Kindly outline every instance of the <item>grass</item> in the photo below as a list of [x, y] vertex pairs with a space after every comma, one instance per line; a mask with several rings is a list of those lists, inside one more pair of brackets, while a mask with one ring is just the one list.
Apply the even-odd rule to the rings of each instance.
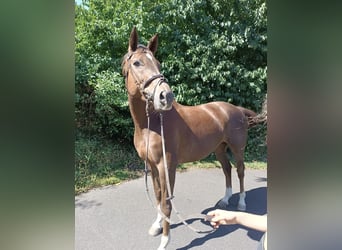
[[123, 181], [133, 179], [141, 176], [142, 174], [141, 161], [132, 147], [129, 147], [122, 143], [114, 143], [111, 141], [103, 139], [94, 139], [78, 138], [75, 143], [75, 193], [78, 194], [93, 188], [107, 185], [118, 184]]
[[[211, 155], [204, 159], [199, 161], [192, 162], [181, 164], [179, 165], [178, 169], [182, 171], [183, 170], [185, 170], [193, 168], [221, 168], [220, 162], [216, 160], [215, 156], [212, 154]], [[258, 160], [254, 160], [256, 161], [245, 161], [245, 167], [248, 169], [267, 169], [267, 162]], [[236, 162], [232, 161], [233, 165], [233, 167], [235, 167], [235, 163]]]
[[[181, 164], [178, 168], [181, 170], [185, 170], [193, 168], [221, 168], [221, 167], [220, 163], [216, 160], [212, 160], [214, 161], [196, 161], [194, 162]], [[245, 162], [245, 167], [248, 169], [267, 169], [267, 164], [266, 162], [258, 161], [255, 161], [251, 162]]]
[[[75, 146], [75, 193], [78, 194], [85, 192], [93, 188], [109, 185], [113, 185], [143, 176], [144, 163], [138, 156], [133, 146], [125, 143], [114, 142], [106, 139], [94, 138], [90, 139], [81, 137], [76, 139]], [[177, 167], [179, 171], [185, 171], [192, 168], [220, 168], [220, 164], [215, 158], [213, 154], [202, 160], [189, 163], [181, 164]], [[247, 154], [247, 159], [245, 163], [246, 168], [255, 169], [267, 169], [267, 164], [263, 157], [257, 161], [249, 160], [254, 158]]]

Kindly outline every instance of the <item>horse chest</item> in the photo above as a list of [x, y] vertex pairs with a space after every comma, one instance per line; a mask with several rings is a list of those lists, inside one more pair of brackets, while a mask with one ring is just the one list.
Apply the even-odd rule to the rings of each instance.
[[137, 152], [139, 156], [142, 160], [145, 160], [147, 155], [147, 149], [148, 151], [148, 157], [151, 161], [155, 162], [159, 162], [162, 154], [162, 149], [160, 136], [151, 131], [150, 132], [149, 134], [147, 130], [145, 131], [140, 132], [142, 133], [135, 133], [134, 138], [134, 144]]
[[134, 137], [134, 145], [136, 150], [138, 154], [141, 159], [145, 159], [146, 155], [146, 144], [143, 136], [135, 134]]

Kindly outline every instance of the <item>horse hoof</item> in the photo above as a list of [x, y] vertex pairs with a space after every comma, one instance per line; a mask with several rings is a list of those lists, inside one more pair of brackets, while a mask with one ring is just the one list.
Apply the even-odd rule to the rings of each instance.
[[221, 199], [222, 200], [220, 200], [216, 203], [215, 207], [223, 209], [226, 209], [228, 207], [229, 203], [226, 202]]
[[238, 204], [237, 209], [237, 210], [242, 211], [246, 211], [246, 205], [244, 204]]
[[157, 250], [166, 250], [166, 246], [168, 245], [170, 238], [171, 237], [162, 235], [161, 240], [161, 242]]
[[157, 227], [151, 226], [151, 227], [148, 232], [149, 234], [149, 235], [153, 236], [157, 236], [158, 235], [162, 232], [162, 228], [161, 227]]

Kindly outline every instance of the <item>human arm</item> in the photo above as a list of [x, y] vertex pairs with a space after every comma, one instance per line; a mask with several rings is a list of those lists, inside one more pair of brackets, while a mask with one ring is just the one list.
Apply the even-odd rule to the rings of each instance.
[[228, 225], [239, 224], [247, 227], [253, 229], [264, 232], [268, 231], [267, 230], [267, 216], [263, 215], [250, 214], [250, 213], [235, 211], [230, 211], [218, 209], [208, 212], [207, 215], [207, 220], [209, 220], [211, 224], [214, 228], [218, 228], [220, 224], [221, 225]]

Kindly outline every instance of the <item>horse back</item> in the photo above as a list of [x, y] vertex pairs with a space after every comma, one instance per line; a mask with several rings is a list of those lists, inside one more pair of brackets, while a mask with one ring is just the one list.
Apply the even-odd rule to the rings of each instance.
[[248, 122], [245, 115], [241, 109], [229, 103], [223, 102], [213, 102], [194, 106], [184, 106], [174, 102], [173, 108], [168, 115], [169, 119], [169, 127], [168, 131], [169, 135], [169, 142], [172, 141], [172, 145], [170, 145], [177, 154], [180, 162], [188, 162], [202, 159], [214, 151], [220, 144], [224, 143], [228, 144], [235, 140], [234, 138], [240, 138], [238, 144], [243, 148], [247, 135]]

